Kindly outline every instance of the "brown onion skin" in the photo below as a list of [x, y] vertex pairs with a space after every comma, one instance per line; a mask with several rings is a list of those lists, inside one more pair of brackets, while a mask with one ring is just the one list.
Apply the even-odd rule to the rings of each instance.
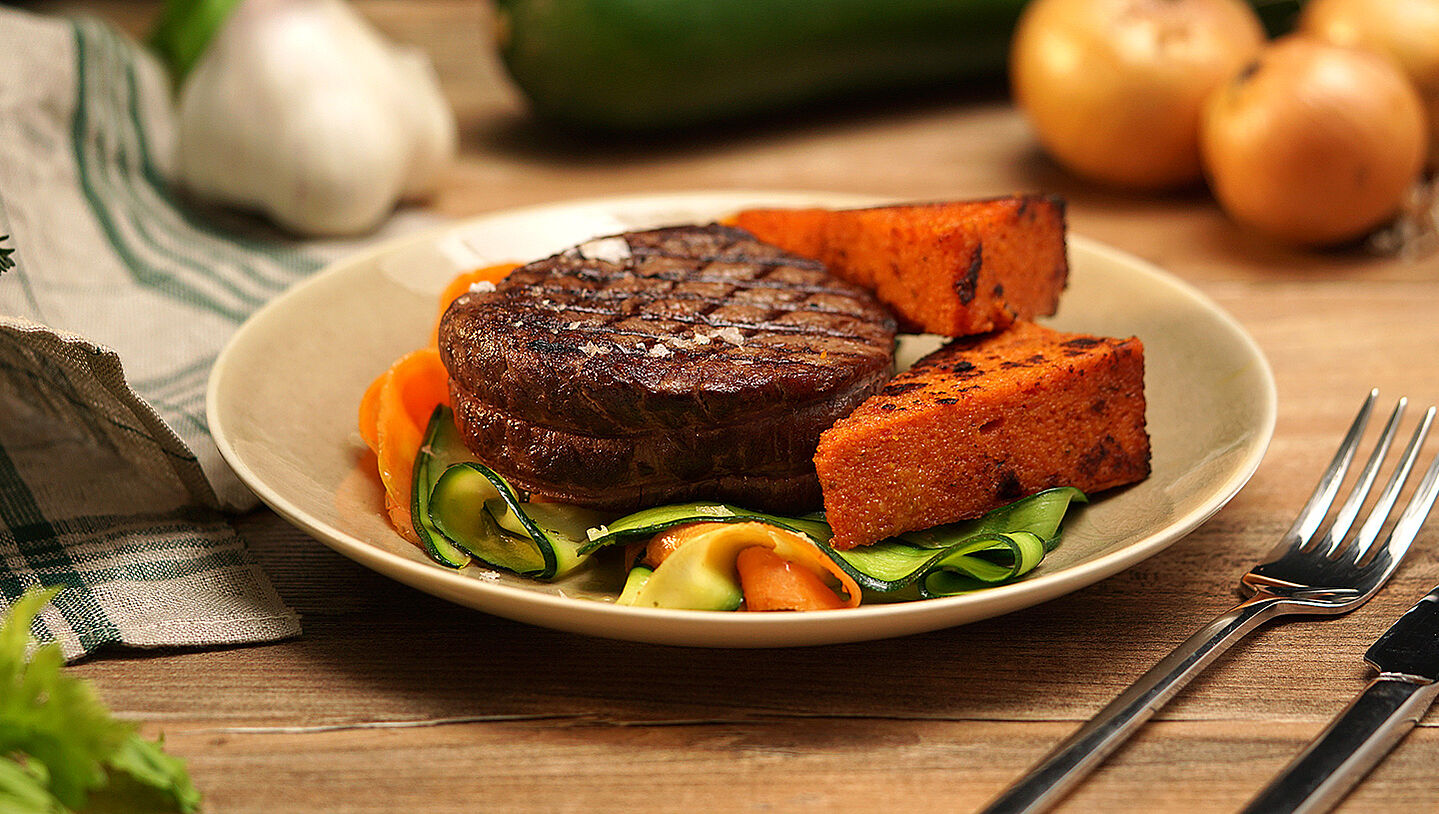
[[1302, 32], [1334, 44], [1362, 48], [1384, 54], [1394, 59], [1416, 87], [1424, 101], [1429, 124], [1429, 167], [1439, 168], [1439, 3], [1434, 0], [1308, 0], [1299, 16], [1298, 29]]
[[1202, 176], [1197, 134], [1200, 113], [1205, 97], [1259, 52], [1265, 32], [1251, 7], [1239, 0], [1035, 0], [1026, 7], [1011, 44], [1010, 73], [1014, 100], [1028, 117], [1046, 151], [1071, 172], [1114, 186], [1153, 191], [1196, 183]]
[[1418, 93], [1389, 59], [1366, 51], [1336, 46], [1303, 36], [1289, 36], [1275, 42], [1230, 82], [1215, 91], [1206, 104], [1200, 133], [1205, 167], [1214, 196], [1232, 219], [1285, 242], [1315, 246], [1339, 244], [1360, 237], [1393, 216], [1422, 169], [1428, 134]]

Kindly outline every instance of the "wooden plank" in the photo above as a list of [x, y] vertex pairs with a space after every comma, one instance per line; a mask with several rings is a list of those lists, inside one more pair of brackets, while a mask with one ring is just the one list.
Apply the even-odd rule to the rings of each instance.
[[[1062, 724], [784, 717], [762, 722], [709, 721], [667, 725], [622, 725], [599, 721], [525, 721], [458, 724], [420, 728], [299, 733], [171, 724], [165, 731], [171, 749], [190, 756], [190, 765], [215, 811], [475, 811], [876, 811], [944, 812], [976, 809], [1008, 784], [1070, 729]], [[1226, 812], [1236, 810], [1297, 752], [1317, 727], [1283, 722], [1236, 726], [1228, 722], [1193, 721], [1150, 725], [1059, 808], [1059, 812], [1159, 810]], [[1431, 772], [1439, 731], [1428, 726], [1415, 731], [1339, 811], [1428, 810], [1439, 803]], [[263, 786], [250, 781], [255, 775], [270, 778]]]

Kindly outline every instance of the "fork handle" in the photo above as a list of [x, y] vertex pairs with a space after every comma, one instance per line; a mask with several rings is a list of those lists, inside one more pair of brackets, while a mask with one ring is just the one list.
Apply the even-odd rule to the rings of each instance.
[[1266, 621], [1280, 614], [1281, 600], [1261, 593], [1222, 614], [1199, 630], [1143, 675], [986, 808], [983, 814], [1013, 814], [1045, 811], [1060, 800], [1197, 675], [1233, 644]]

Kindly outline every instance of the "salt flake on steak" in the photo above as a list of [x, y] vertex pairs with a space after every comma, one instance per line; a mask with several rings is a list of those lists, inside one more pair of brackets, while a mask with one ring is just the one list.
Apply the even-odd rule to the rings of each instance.
[[620, 265], [624, 264], [632, 255], [629, 244], [623, 237], [616, 236], [592, 240], [579, 245], [577, 249], [580, 255], [586, 259]]
[[745, 342], [745, 338], [738, 328], [730, 326], [722, 329], [714, 334], [714, 337], [722, 340], [737, 347], [742, 346]]

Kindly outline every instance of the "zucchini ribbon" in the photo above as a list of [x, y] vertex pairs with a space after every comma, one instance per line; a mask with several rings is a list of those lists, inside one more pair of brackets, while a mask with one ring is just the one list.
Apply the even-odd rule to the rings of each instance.
[[440, 405], [432, 414], [414, 469], [412, 508], [415, 531], [433, 560], [454, 568], [464, 567], [472, 558], [494, 567], [542, 580], [556, 579], [570, 573], [589, 557], [579, 549], [589, 540], [585, 531], [597, 524], [603, 515], [586, 509], [558, 504], [526, 502], [504, 478], [471, 456], [459, 437], [450, 408]]
[[[1048, 489], [992, 511], [978, 519], [907, 533], [872, 545], [841, 551], [830, 546], [832, 531], [821, 514], [792, 517], [772, 515], [717, 502], [695, 502], [647, 508], [601, 525], [602, 514], [577, 507], [527, 501], [501, 476], [474, 458], [459, 438], [450, 408], [440, 405], [432, 414], [414, 469], [412, 508], [415, 530], [430, 556], [442, 564], [459, 569], [473, 560], [544, 581], [569, 574], [601, 547], [648, 539], [669, 528], [700, 522], [760, 522], [803, 535], [877, 600], [948, 596], [1010, 582], [1033, 570], [1059, 542], [1062, 521], [1071, 504], [1088, 502], [1084, 493], [1070, 486]], [[631, 574], [629, 592], [647, 574]]]
[[690, 503], [644, 509], [589, 531], [590, 541], [580, 549], [585, 553], [607, 545], [645, 539], [668, 528], [698, 522], [762, 522], [806, 536], [865, 589], [880, 594], [897, 594], [911, 588], [922, 598], [947, 596], [1009, 582], [1031, 571], [1059, 541], [1061, 523], [1071, 504], [1088, 502], [1084, 493], [1074, 487], [1058, 487], [1039, 492], [972, 520], [909, 533], [871, 545], [844, 551], [834, 549], [829, 543], [833, 533], [821, 515], [780, 517], [721, 503]]

